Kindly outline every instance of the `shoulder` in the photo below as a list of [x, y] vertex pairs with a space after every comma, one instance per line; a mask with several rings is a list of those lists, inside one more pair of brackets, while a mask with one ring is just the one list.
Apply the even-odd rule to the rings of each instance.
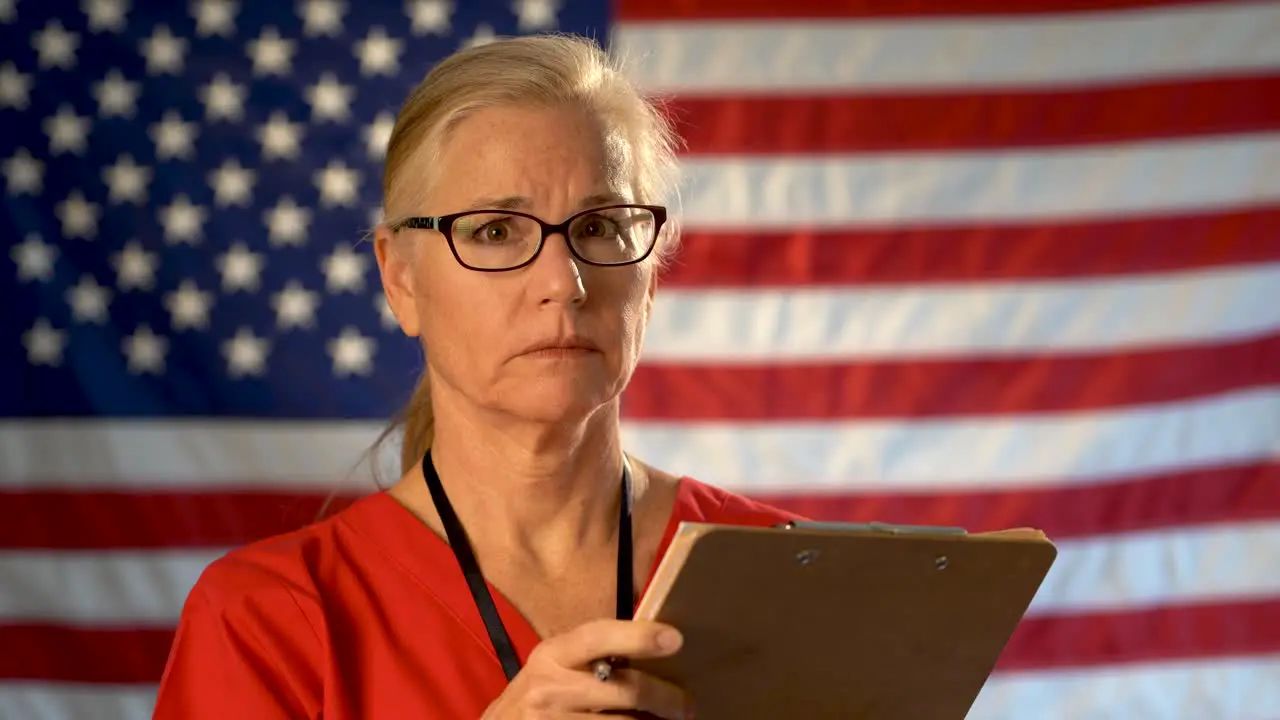
[[686, 476], [680, 478], [676, 510], [680, 520], [710, 522], [722, 524], [764, 526], [805, 518], [791, 511]]

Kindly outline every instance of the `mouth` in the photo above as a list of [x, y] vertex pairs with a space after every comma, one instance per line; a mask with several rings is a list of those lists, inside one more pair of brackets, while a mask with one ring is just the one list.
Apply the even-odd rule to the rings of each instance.
[[584, 356], [601, 352], [599, 346], [584, 338], [574, 337], [541, 341], [530, 346], [519, 354], [523, 356], [550, 358], [567, 358]]

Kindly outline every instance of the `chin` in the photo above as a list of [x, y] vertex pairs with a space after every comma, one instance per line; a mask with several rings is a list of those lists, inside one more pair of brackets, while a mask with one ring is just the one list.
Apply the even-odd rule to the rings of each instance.
[[567, 378], [561, 379], [544, 378], [530, 381], [522, 387], [514, 389], [499, 398], [498, 403], [503, 410], [511, 414], [531, 421], [550, 423], [572, 423], [584, 421], [616, 398], [618, 393], [614, 383], [587, 383], [578, 378]]

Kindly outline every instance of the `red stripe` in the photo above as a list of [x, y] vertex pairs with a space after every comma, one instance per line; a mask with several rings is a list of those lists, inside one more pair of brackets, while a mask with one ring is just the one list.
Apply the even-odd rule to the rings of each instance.
[[757, 496], [759, 500], [816, 520], [843, 521], [879, 521], [909, 524], [957, 526], [976, 532], [1013, 527], [1038, 527], [1055, 540], [1181, 526], [1280, 519], [1280, 462], [1183, 470], [1179, 472], [1117, 481], [1001, 490], [933, 490], [926, 493], [893, 492], [887, 491], [863, 494], [802, 492]]
[[[1211, 605], [1167, 607], [1136, 611], [1061, 617], [1026, 618], [1013, 635], [997, 666], [997, 672], [1132, 662], [1251, 655], [1280, 651], [1280, 601], [1240, 602]], [[39, 625], [0, 625], [0, 646], [7, 650], [0, 654], [0, 679], [123, 684], [155, 683], [160, 679], [174, 633], [168, 629], [92, 629]]]
[[1200, 4], [1185, 0], [1029, 0], [1025, 2], [1011, 2], [1007, 0], [806, 0], [800, 3], [788, 3], [775, 0], [615, 0], [615, 19], [623, 21], [669, 21], [723, 19], [810, 18], [996, 16], [1007, 16], [1137, 9]]
[[648, 363], [638, 366], [622, 404], [628, 419], [670, 422], [701, 421], [753, 421], [933, 418], [1093, 410], [1197, 398], [1236, 389], [1280, 385], [1280, 333], [1253, 339], [1209, 345], [1068, 355], [1039, 355], [977, 359], [930, 359], [773, 365], [705, 365]]
[[920, 151], [1018, 147], [1147, 140], [1198, 135], [1273, 130], [1280, 125], [1280, 75], [1203, 79], [1185, 79], [1132, 86], [1091, 88], [1087, 90], [984, 91], [980, 88], [920, 95], [898, 94], [843, 96], [782, 96], [678, 97], [668, 104], [690, 155], [807, 154], [871, 151]]
[[799, 229], [782, 233], [730, 233], [693, 230], [685, 233], [680, 250], [664, 276], [663, 285], [681, 287], [782, 287], [1050, 279], [1177, 271], [1216, 266], [1280, 260], [1280, 204], [1215, 212], [1088, 221], [1008, 225], [822, 230]]
[[[976, 531], [1017, 526], [1035, 526], [1058, 538], [1176, 526], [1280, 518], [1280, 464], [1261, 464], [1203, 469], [1109, 483], [967, 492], [936, 490], [927, 493], [797, 493], [758, 496], [765, 501], [815, 519], [840, 520], [873, 520], [932, 525], [960, 525]], [[147, 549], [221, 547], [237, 545], [297, 528], [314, 518], [324, 496], [298, 494], [165, 492], [142, 494], [47, 490], [0, 494], [8, 520], [0, 525], [0, 549]]]

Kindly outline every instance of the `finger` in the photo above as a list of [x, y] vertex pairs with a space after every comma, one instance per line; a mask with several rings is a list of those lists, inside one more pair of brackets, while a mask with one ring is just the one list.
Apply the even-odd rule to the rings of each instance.
[[574, 696], [568, 705], [572, 710], [615, 711], [642, 711], [666, 720], [680, 720], [688, 716], [691, 708], [689, 696], [678, 686], [639, 671], [627, 669], [618, 671], [612, 679], [603, 683], [593, 676], [580, 673], [566, 690]]
[[539, 647], [563, 667], [577, 669], [586, 667], [595, 659], [612, 657], [633, 658], [660, 657], [672, 654], [680, 648], [683, 638], [674, 627], [658, 623], [638, 621], [602, 620], [584, 624], [563, 635], [543, 643]]

